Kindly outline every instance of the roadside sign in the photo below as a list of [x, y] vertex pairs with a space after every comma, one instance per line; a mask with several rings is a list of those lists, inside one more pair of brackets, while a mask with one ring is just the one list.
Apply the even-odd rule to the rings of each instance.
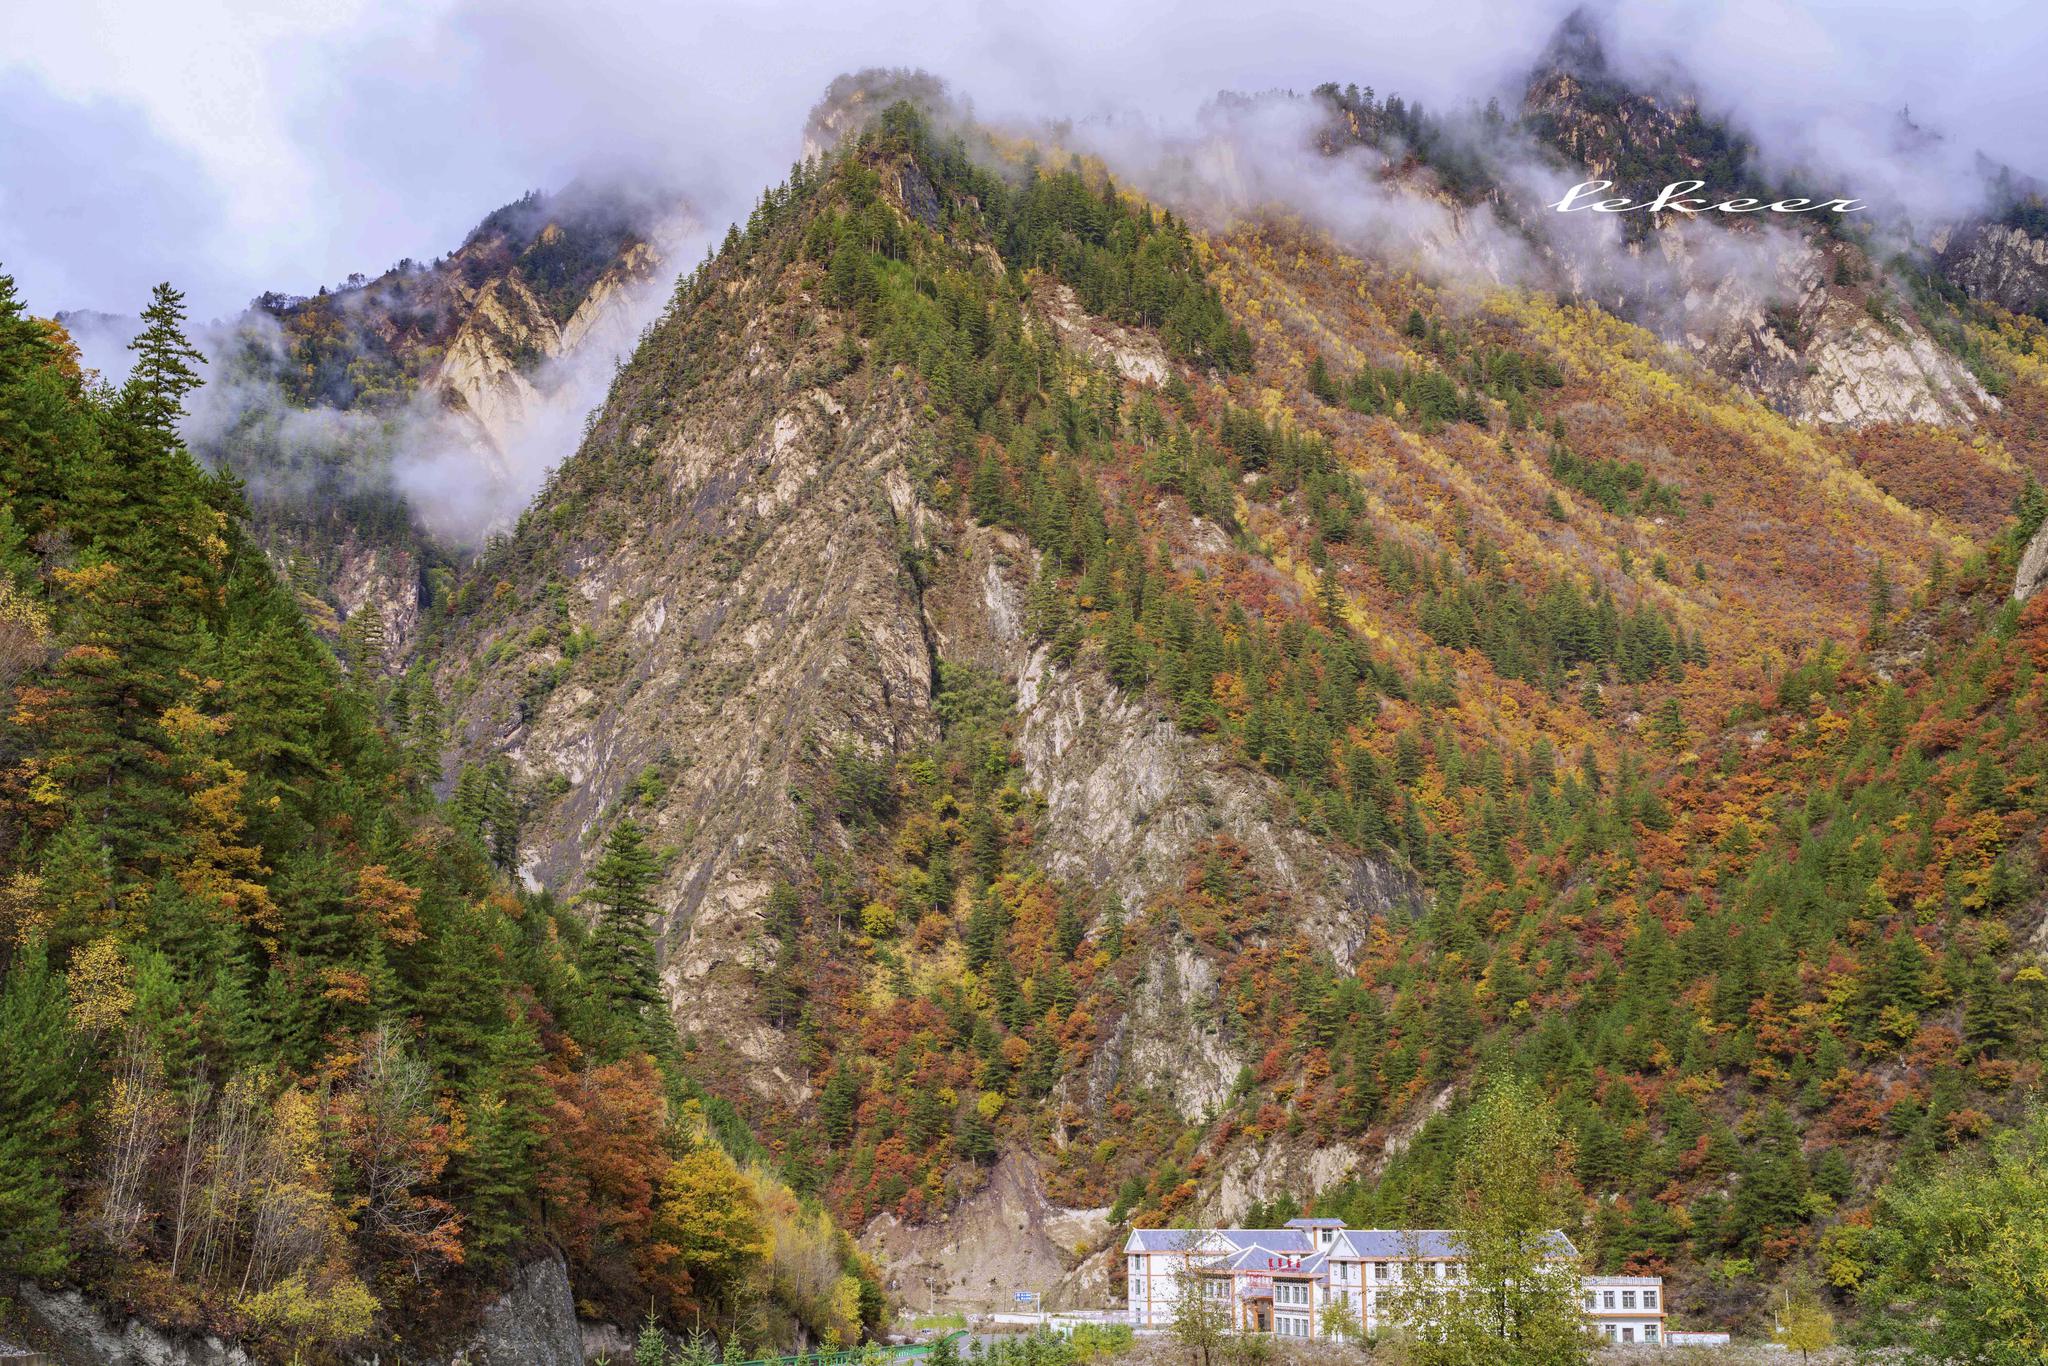
[[1014, 1300], [1019, 1303], [1028, 1303], [1037, 1298], [1037, 1292], [1025, 1290], [1021, 1290], [1014, 1293]]

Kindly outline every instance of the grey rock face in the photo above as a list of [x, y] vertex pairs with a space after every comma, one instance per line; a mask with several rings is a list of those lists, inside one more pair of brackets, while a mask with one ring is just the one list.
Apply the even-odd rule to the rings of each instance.
[[1150, 702], [1121, 694], [1085, 654], [1071, 669], [1057, 664], [1031, 642], [1023, 627], [1027, 548], [1013, 538], [976, 530], [963, 539], [964, 559], [954, 570], [968, 581], [967, 591], [944, 594], [937, 618], [951, 646], [969, 625], [987, 637], [976, 652], [990, 666], [1016, 680], [1022, 726], [1018, 748], [1031, 784], [1047, 801], [1040, 851], [1048, 870], [1076, 886], [1108, 887], [1134, 912], [1181, 875], [1191, 854], [1212, 837], [1227, 835], [1247, 851], [1255, 877], [1291, 900], [1296, 929], [1348, 968], [1377, 916], [1414, 909], [1420, 896], [1411, 879], [1390, 864], [1349, 854], [1289, 823], [1280, 784], [1235, 760], [1215, 744], [1182, 732]]
[[2016, 575], [2013, 593], [2015, 600], [2024, 601], [2048, 584], [2048, 524], [2044, 524], [2036, 533], [2023, 553]]
[[[465, 647], [485, 656], [456, 687], [455, 734], [461, 759], [506, 754], [521, 782], [547, 795], [527, 827], [521, 868], [530, 883], [572, 894], [618, 816], [629, 811], [673, 857], [661, 887], [665, 972], [680, 1028], [734, 1048], [759, 1094], [780, 1104], [801, 1101], [807, 1084], [788, 1041], [752, 1009], [761, 909], [777, 876], [796, 861], [811, 817], [796, 798], [816, 766], [842, 748], [873, 756], [910, 750], [933, 737], [932, 654], [917, 580], [906, 566], [931, 517], [912, 480], [916, 416], [898, 396], [865, 394], [861, 381], [819, 384], [839, 338], [824, 328], [792, 341], [766, 314], [756, 347], [699, 384], [673, 419], [628, 437], [645, 466], [631, 494], [631, 516], [556, 539], [534, 552], [548, 575], [565, 586], [570, 619], [596, 641], [577, 661], [533, 633], [550, 619], [543, 597]], [[532, 686], [544, 674], [560, 680], [544, 691]]]
[[28, 1281], [16, 1286], [15, 1297], [29, 1322], [40, 1332], [58, 1359], [76, 1366], [253, 1366], [253, 1359], [240, 1349], [212, 1336], [187, 1340], [175, 1339], [134, 1319], [119, 1317], [73, 1290], [48, 1292]]
[[[1135, 916], [1158, 894], [1171, 891], [1203, 843], [1225, 836], [1245, 852], [1248, 870], [1266, 889], [1285, 894], [1294, 919], [1289, 927], [1349, 967], [1380, 916], [1413, 914], [1421, 892], [1403, 870], [1320, 841], [1288, 820], [1281, 786], [1211, 742], [1183, 732], [1152, 703], [1118, 691], [1086, 650], [1072, 667], [1056, 664], [1027, 632], [1025, 593], [1032, 553], [1024, 541], [976, 527], [961, 535], [926, 599], [941, 652], [1015, 680], [1021, 725], [1017, 745], [1029, 786], [1046, 801], [1037, 852], [1046, 869], [1072, 886], [1106, 888]], [[1080, 1080], [1089, 1105], [1101, 1104], [1119, 1082], [1165, 1094], [1190, 1121], [1221, 1107], [1247, 1060], [1226, 1027], [1217, 965], [1189, 942], [1157, 948], [1145, 965], [1141, 989]]]
[[[22, 1281], [13, 1293], [27, 1318], [61, 1361], [77, 1366], [254, 1366], [254, 1357], [214, 1336], [177, 1339], [132, 1318], [123, 1318], [74, 1290], [52, 1292]], [[584, 1366], [583, 1330], [577, 1318], [566, 1266], [559, 1256], [549, 1256], [520, 1267], [504, 1295], [483, 1310], [478, 1331], [469, 1345], [452, 1358], [448, 1366]], [[365, 1356], [363, 1366], [376, 1366], [376, 1356]]]
[[1937, 260], [1944, 274], [1973, 298], [1989, 301], [2016, 312], [2028, 312], [2048, 300], [2048, 241], [2028, 235], [2017, 227], [1980, 222], [1936, 237]]
[[517, 1272], [507, 1292], [483, 1311], [480, 1326], [470, 1348], [457, 1360], [469, 1366], [584, 1366], [583, 1332], [577, 1318], [566, 1266], [558, 1255], [528, 1263]]

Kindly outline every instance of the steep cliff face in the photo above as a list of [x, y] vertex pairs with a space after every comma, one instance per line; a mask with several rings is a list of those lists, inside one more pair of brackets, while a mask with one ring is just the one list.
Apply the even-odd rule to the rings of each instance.
[[[1396, 862], [1308, 832], [1276, 779], [1174, 722], [1170, 706], [1111, 684], [1098, 648], [1056, 653], [1033, 623], [1029, 594], [1039, 555], [1027, 540], [966, 518], [936, 453], [957, 440], [902, 370], [883, 366], [821, 295], [830, 285], [815, 265], [770, 242], [680, 304], [627, 370], [582, 452], [562, 470], [508, 545], [476, 567], [463, 621], [441, 668], [457, 765], [504, 756], [526, 801], [520, 859], [528, 883], [573, 896], [614, 822], [630, 814], [667, 855], [659, 888], [666, 979], [678, 1027], [702, 1070], [760, 1113], [815, 1115], [822, 1082], [803, 1036], [780, 1021], [764, 987], [781, 954], [767, 920], [772, 891], [850, 853], [856, 837], [829, 794], [837, 764], [899, 761], [929, 750], [943, 730], [942, 673], [963, 668], [1006, 687], [1020, 803], [1030, 809], [1029, 875], [1075, 891], [1099, 936], [1113, 903], [1136, 922], [1226, 841], [1238, 876], [1290, 909], [1280, 935], [1348, 965], [1380, 916], [1414, 914], [1420, 893]], [[1225, 994], [1227, 964], [1213, 943], [1166, 935], [1137, 948], [1129, 1004], [1096, 1029], [1078, 1015], [1068, 1031], [1093, 1036], [1087, 1069], [1059, 1083], [1058, 1105], [1154, 1094], [1196, 1123], [1219, 1111], [1252, 1058]], [[1090, 316], [1065, 287], [1026, 291], [1032, 336], [1065, 346], [1081, 370], [1152, 388], [1182, 374], [1152, 337]], [[951, 209], [916, 165], [882, 164], [878, 179], [899, 222], [935, 223]], [[1030, 1222], [1060, 1219], [1030, 1152], [1011, 1146], [996, 1208], [1031, 1204]], [[1230, 548], [1217, 527], [1186, 523], [1190, 573]], [[876, 1244], [909, 1257], [922, 1238], [908, 1234]], [[963, 229], [962, 260], [994, 255]], [[967, 1166], [960, 1176], [972, 1202], [987, 1183]]]
[[669, 248], [690, 230], [690, 211], [676, 198], [578, 186], [556, 196], [530, 195], [489, 215], [455, 252], [430, 264], [406, 260], [379, 276], [299, 299], [270, 293], [205, 343], [215, 362], [190, 439], [203, 459], [232, 469], [247, 482], [261, 540], [280, 568], [292, 574], [328, 630], [373, 607], [386, 668], [398, 672], [411, 662], [436, 565], [447, 568], [486, 532], [509, 520], [545, 471], [573, 449], [583, 417], [648, 316]]
[[2011, 223], [1987, 222], [1966, 224], [1937, 232], [1931, 244], [1944, 276], [1975, 299], [1991, 302], [2015, 313], [2039, 313], [2048, 303], [2048, 239]]
[[[1670, 299], [1658, 287], [1639, 297], [1625, 290], [1616, 300], [1618, 312], [1655, 319], [1652, 325], [1778, 409], [1801, 421], [1842, 428], [1902, 422], [1963, 428], [1999, 406], [1957, 356], [1941, 348], [1915, 311], [1888, 297], [1857, 248], [1797, 218], [1764, 215], [1761, 227], [1732, 216], [1694, 220], [1669, 212], [1655, 220], [1639, 216], [1627, 223], [1637, 255], [1655, 252], [1669, 264], [1680, 298]], [[1710, 119], [1684, 93], [1647, 94], [1613, 78], [1589, 21], [1575, 15], [1526, 91], [1522, 115], [1532, 134], [1594, 178], [1611, 180], [1617, 194], [1646, 201], [1673, 181], [1702, 180], [1701, 196], [1777, 199], [1782, 188], [1765, 180], [1742, 137]], [[1974, 295], [1990, 288], [2023, 295], [2034, 270], [2031, 255], [2007, 234], [1978, 226], [1936, 256], [1942, 268]], [[1783, 192], [1815, 198], [1816, 188], [1807, 186]]]
[[663, 258], [654, 244], [636, 241], [622, 250], [577, 300], [573, 312], [560, 321], [516, 269], [491, 276], [473, 289], [456, 285], [459, 321], [425, 384], [444, 406], [467, 419], [487, 477], [505, 478], [505, 451], [515, 444], [568, 379], [554, 364], [588, 351], [599, 366], [628, 348], [636, 319], [648, 312], [639, 299], [658, 274]]
[[2044, 525], [2033, 537], [2025, 549], [2018, 566], [2013, 589], [2013, 597], [2019, 601], [2025, 601], [2048, 585], [2048, 525]]
[[[862, 375], [826, 380], [840, 335], [828, 325], [793, 340], [796, 318], [812, 315], [796, 283], [754, 279], [737, 291], [731, 306], [758, 310], [731, 362], [698, 386], [678, 420], [626, 434], [628, 457], [638, 466], [625, 504], [586, 524], [573, 510], [584, 495], [570, 470], [564, 499], [528, 520], [561, 528], [534, 570], [540, 581], [574, 586], [575, 604], [544, 594], [504, 618], [477, 648], [515, 647], [460, 694], [454, 733], [462, 756], [504, 753], [542, 802], [528, 826], [521, 869], [530, 882], [572, 892], [614, 816], [631, 810], [673, 854], [662, 889], [669, 977], [682, 1029], [727, 1040], [754, 1069], [749, 1081], [765, 1093], [802, 1094], [785, 1039], [758, 1020], [748, 983], [759, 960], [759, 909], [777, 872], [786, 870], [807, 815], [793, 799], [822, 757], [844, 746], [890, 755], [929, 736], [933, 662], [917, 584], [905, 562], [929, 518], [910, 477], [917, 436], [909, 401]], [[592, 637], [573, 659], [562, 640], [527, 646], [562, 615]]]

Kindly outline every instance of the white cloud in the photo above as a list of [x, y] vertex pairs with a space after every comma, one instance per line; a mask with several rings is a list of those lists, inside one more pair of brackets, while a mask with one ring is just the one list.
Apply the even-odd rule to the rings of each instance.
[[[1367, 83], [1442, 107], [1512, 85], [1566, 9], [1566, 0], [1247, 5], [1238, 0], [993, 0], [965, 9], [927, 0], [713, 0], [656, 6], [637, 0], [313, 0], [87, 0], [67, 6], [17, 7], [0, 71], [11, 86], [31, 78], [75, 110], [58, 150], [6, 185], [12, 201], [65, 199], [65, 165], [97, 166], [110, 131], [90, 101], [118, 99], [137, 111], [156, 141], [193, 167], [194, 193], [144, 179], [108, 184], [143, 224], [204, 207], [209, 224], [164, 271], [189, 282], [199, 312], [225, 312], [265, 287], [297, 291], [452, 247], [484, 211], [528, 188], [558, 186], [583, 169], [655, 167], [683, 181], [712, 210], [736, 211], [794, 158], [803, 114], [832, 75], [869, 65], [924, 65], [990, 112], [1085, 117], [1129, 109], [1184, 119], [1219, 89], [1306, 88], [1326, 79]], [[1978, 148], [2047, 176], [2038, 129], [2048, 125], [2048, 88], [2035, 69], [2048, 47], [2048, 5], [2011, 0], [1874, 10], [1858, 0], [1633, 0], [1606, 6], [1622, 58], [1645, 65], [1678, 51], [1709, 94], [1786, 160], [1820, 160], [1923, 209], [1940, 206], [1943, 177], [1901, 178], [1890, 151], [1893, 114], [1906, 103], [1922, 123], [1948, 131], [1961, 160]], [[70, 239], [58, 223], [12, 208], [0, 261], [35, 259], [37, 307], [135, 307], [126, 253]], [[0, 102], [0, 143], [21, 136], [19, 101]]]

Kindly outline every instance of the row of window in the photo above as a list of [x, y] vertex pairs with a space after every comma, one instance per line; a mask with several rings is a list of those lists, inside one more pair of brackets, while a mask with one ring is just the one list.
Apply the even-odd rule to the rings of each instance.
[[1289, 1315], [1275, 1315], [1275, 1331], [1277, 1335], [1305, 1339], [1311, 1336], [1310, 1320], [1304, 1317]]
[[[1412, 1263], [1417, 1275], [1423, 1279], [1463, 1279], [1463, 1266], [1446, 1261]], [[1381, 1282], [1399, 1279], [1398, 1269], [1386, 1262], [1374, 1262], [1373, 1267], [1373, 1280]]]
[[[1658, 1310], [1658, 1289], [1645, 1287], [1639, 1291], [1635, 1288], [1586, 1290], [1582, 1299], [1586, 1311]], [[1304, 1282], [1275, 1281], [1274, 1286], [1275, 1303], [1308, 1306], [1311, 1302], [1309, 1285]], [[1416, 1263], [1424, 1279], [1462, 1280], [1462, 1268], [1444, 1262]], [[1204, 1293], [1211, 1298], [1226, 1299], [1230, 1296], [1230, 1281], [1219, 1277], [1204, 1277]], [[1142, 1299], [1144, 1294], [1142, 1278], [1134, 1274], [1129, 1281], [1129, 1299], [1133, 1304]], [[1392, 1280], [1388, 1263], [1374, 1263], [1374, 1280], [1381, 1283]], [[1337, 1269], [1341, 1276], [1343, 1265], [1338, 1263]]]
[[[1633, 1325], [1616, 1325], [1611, 1323], [1604, 1325], [1605, 1336], [1611, 1342], [1632, 1343], [1637, 1341], [1637, 1328]], [[1653, 1344], [1659, 1341], [1658, 1327], [1654, 1324], [1643, 1324], [1640, 1329], [1640, 1341]]]

